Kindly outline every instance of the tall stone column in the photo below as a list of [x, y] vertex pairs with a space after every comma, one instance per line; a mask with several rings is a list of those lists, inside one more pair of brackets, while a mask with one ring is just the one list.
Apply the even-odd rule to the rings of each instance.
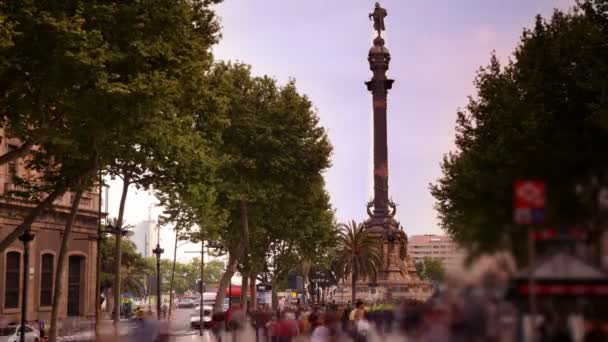
[[374, 186], [373, 217], [387, 217], [389, 213], [388, 180], [388, 158], [387, 135], [387, 100], [388, 90], [392, 89], [393, 80], [387, 78], [386, 73], [389, 68], [390, 56], [388, 49], [384, 46], [385, 42], [383, 38], [379, 35], [374, 41], [374, 46], [370, 49], [368, 59], [373, 76], [371, 80], [366, 83], [368, 90], [372, 92], [373, 98], [373, 116], [374, 171]]

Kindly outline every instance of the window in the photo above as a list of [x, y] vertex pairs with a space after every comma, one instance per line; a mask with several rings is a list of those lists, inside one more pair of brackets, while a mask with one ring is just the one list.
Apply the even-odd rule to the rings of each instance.
[[18, 252], [10, 252], [6, 254], [5, 288], [4, 307], [7, 308], [19, 308], [20, 281], [20, 272], [21, 254]]
[[52, 254], [43, 254], [42, 258], [41, 273], [40, 302], [40, 306], [52, 306], [53, 286], [54, 257]]
[[[8, 173], [10, 178], [10, 182], [13, 184], [18, 173], [17, 170], [17, 159], [14, 159], [8, 162]], [[12, 152], [16, 150], [17, 146], [9, 144], [7, 147], [8, 147], [8, 151], [6, 152]]]

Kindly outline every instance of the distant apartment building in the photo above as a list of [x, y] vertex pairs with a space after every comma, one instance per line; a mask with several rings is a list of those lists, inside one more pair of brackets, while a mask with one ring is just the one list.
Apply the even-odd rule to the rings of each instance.
[[430, 257], [440, 259], [444, 267], [448, 273], [462, 271], [465, 257], [465, 253], [450, 237], [442, 235], [410, 235], [408, 242], [408, 253], [415, 263], [421, 262], [426, 257]]

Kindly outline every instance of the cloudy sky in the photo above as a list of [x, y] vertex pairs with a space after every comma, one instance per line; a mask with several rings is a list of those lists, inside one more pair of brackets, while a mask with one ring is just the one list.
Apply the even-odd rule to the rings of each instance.
[[[575, 0], [386, 0], [381, 3], [388, 10], [386, 39], [392, 58], [388, 76], [396, 80], [389, 96], [388, 119], [390, 192], [398, 206], [398, 217], [408, 234], [441, 233], [427, 185], [440, 177], [440, 160], [453, 147], [455, 111], [466, 104], [468, 95], [474, 94], [473, 80], [477, 69], [487, 64], [493, 49], [502, 60], [507, 60], [517, 43], [524, 27], [532, 27], [535, 14], [549, 15], [554, 8], [567, 9]], [[334, 147], [333, 165], [326, 174], [327, 187], [339, 221], [366, 219], [365, 204], [372, 196], [371, 164], [371, 97], [363, 83], [371, 78], [366, 55], [373, 39], [372, 24], [367, 17], [375, 2], [370, 0], [226, 0], [216, 8], [221, 19], [223, 39], [213, 50], [218, 59], [236, 60], [251, 64], [256, 75], [268, 74], [283, 83], [295, 77], [299, 90], [311, 98]], [[146, 193], [132, 191], [129, 195], [126, 213], [127, 222], [133, 224], [148, 217], [148, 207], [156, 201]], [[120, 185], [113, 182], [110, 194], [110, 214], [116, 216]], [[162, 239], [167, 251], [172, 245], [171, 232], [164, 232]], [[160, 208], [154, 208], [153, 217], [161, 212]], [[183, 259], [193, 255], [182, 254]]]

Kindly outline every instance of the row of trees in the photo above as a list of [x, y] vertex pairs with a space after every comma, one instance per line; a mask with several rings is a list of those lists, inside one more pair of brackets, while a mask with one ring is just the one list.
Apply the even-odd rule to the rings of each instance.
[[459, 111], [456, 129], [456, 150], [445, 156], [442, 165], [443, 175], [431, 188], [443, 228], [459, 243], [468, 248], [474, 256], [503, 249], [512, 250], [521, 262], [525, 256], [526, 227], [513, 224], [512, 203], [513, 181], [520, 179], [540, 179], [545, 181], [548, 190], [546, 220], [550, 227], [575, 226], [586, 227], [590, 242], [597, 244], [606, 212], [598, 202], [599, 192], [608, 185], [608, 155], [602, 152], [604, 146], [608, 146], [608, 51], [608, 0], [580, 0], [570, 12], [555, 11], [549, 20], [538, 16], [533, 28], [524, 30], [519, 45], [508, 62], [501, 64], [496, 56], [492, 56], [489, 66], [479, 69], [475, 83], [477, 91], [463, 110]]
[[329, 160], [331, 148], [325, 132], [318, 124], [318, 119], [309, 100], [297, 92], [294, 80], [282, 86], [267, 76], [253, 76], [250, 67], [244, 64], [216, 63], [205, 76], [205, 82], [211, 86], [201, 98], [201, 115], [213, 111], [221, 129], [212, 132], [203, 117], [197, 118], [196, 128], [199, 135], [216, 141], [208, 150], [208, 154], [217, 157], [213, 161], [214, 177], [205, 179], [196, 176], [198, 169], [181, 168], [175, 178], [155, 188], [156, 195], [166, 210], [165, 222], [175, 223], [180, 237], [195, 241], [212, 241], [219, 253], [227, 255], [226, 271], [221, 279], [216, 303], [218, 311], [231, 278], [237, 271], [242, 275], [243, 287], [253, 286], [257, 279], [274, 284], [286, 279], [288, 272], [305, 259], [322, 257], [325, 249], [333, 240], [333, 214], [324, 185], [322, 173], [330, 164]]
[[[321, 175], [330, 165], [331, 146], [309, 99], [298, 92], [294, 79], [283, 85], [270, 77], [253, 75], [251, 68], [245, 64], [214, 61], [210, 49], [219, 39], [219, 26], [212, 8], [219, 0], [187, 1], [73, 1], [60, 2], [1, 2], [0, 7], [0, 91], [1, 124], [6, 136], [21, 139], [21, 146], [0, 156], [0, 165], [22, 157], [31, 173], [18, 180], [25, 190], [19, 194], [36, 205], [25, 213], [21, 224], [0, 242], [0, 251], [4, 250], [31, 226], [32, 222], [58, 198], [70, 190], [75, 193], [59, 257], [57, 274], [64, 272], [67, 247], [81, 194], [106, 177], [122, 178], [123, 186], [115, 228], [123, 229], [129, 187], [152, 190], [166, 209], [162, 223], [174, 226], [180, 238], [196, 242], [213, 241], [219, 252], [229, 255], [226, 270], [221, 278], [217, 302], [221, 303], [230, 278], [238, 270], [246, 283], [258, 277], [275, 284], [303, 260], [323, 258], [325, 249], [334, 242], [333, 214]], [[114, 240], [116, 251], [113, 289], [116, 303], [125, 287], [120, 281], [124, 263], [121, 259], [122, 238], [119, 233]], [[59, 299], [63, 296], [63, 276], [56, 279], [50, 339], [55, 342]]]
[[[136, 297], [143, 297], [147, 295], [156, 295], [150, 292], [148, 281], [151, 277], [156, 275], [156, 258], [145, 258], [137, 251], [133, 242], [125, 238], [121, 243], [121, 249], [122, 263], [121, 268], [122, 292], [131, 294]], [[167, 259], [161, 259], [161, 275], [162, 293], [168, 293], [171, 287], [175, 293], [180, 295], [190, 291], [199, 291], [198, 284], [200, 277], [200, 258], [194, 258], [187, 262], [177, 261], [173, 270], [173, 260]], [[116, 254], [114, 237], [110, 237], [101, 242], [101, 256], [100, 285], [102, 293], [107, 293], [113, 287], [115, 276], [115, 258]], [[219, 282], [224, 271], [225, 265], [221, 260], [215, 259], [205, 263], [204, 283], [213, 284]]]

